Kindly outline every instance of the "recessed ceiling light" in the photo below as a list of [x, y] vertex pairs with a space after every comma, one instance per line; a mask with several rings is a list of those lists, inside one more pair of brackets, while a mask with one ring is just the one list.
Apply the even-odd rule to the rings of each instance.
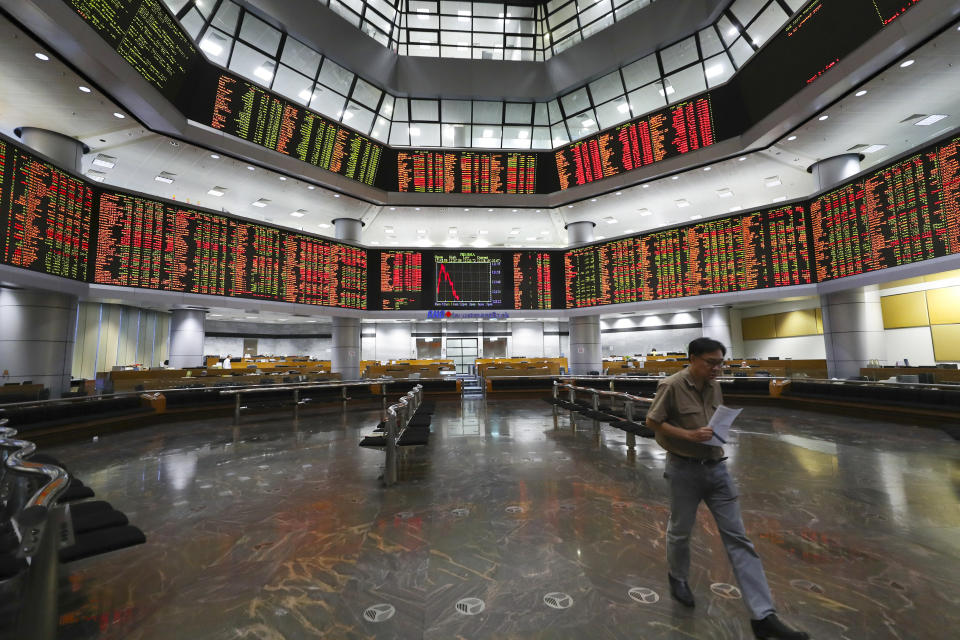
[[85, 86], [81, 85], [82, 86], [78, 86], [79, 91], [86, 93], [90, 93], [91, 91], [91, 89]]
[[574, 205], [571, 204], [566, 207], [568, 208], [573, 208]]
[[675, 201], [675, 203], [678, 208], [685, 208], [690, 206], [690, 203], [685, 199], [679, 199]]
[[516, 235], [520, 233], [520, 228], [512, 228], [510, 232], [509, 231], [509, 235]]
[[493, 209], [488, 209], [487, 211], [489, 212], [493, 212]]
[[425, 235], [427, 232], [427, 230], [425, 229], [417, 229], [417, 233], [420, 235]]
[[248, 164], [247, 169], [251, 171], [255, 171], [255, 167], [249, 165]]
[[104, 154], [98, 154], [91, 163], [94, 165], [105, 168], [110, 169], [114, 168], [117, 160], [115, 157]]
[[155, 181], [170, 184], [174, 182], [174, 178], [175, 174], [163, 171], [159, 175], [155, 176]]
[[911, 59], [908, 59], [900, 64], [901, 69], [902, 68], [906, 68], [914, 64], [915, 60]]
[[692, 220], [697, 220], [702, 219], [703, 216], [699, 214], [697, 214], [689, 217]]
[[641, 217], [646, 217], [652, 215], [652, 211], [649, 211], [651, 210], [644, 208], [642, 208], [638, 210], [638, 212]]
[[285, 181], [288, 179], [284, 176], [280, 176], [279, 179], [281, 181]]
[[649, 184], [643, 184], [642, 187], [643, 188], [645, 189], [649, 188]]
[[518, 211], [517, 209], [513, 209], [512, 211], [513, 213], [517, 213]]
[[534, 236], [530, 236], [532, 237], [526, 237], [526, 241], [535, 241], [537, 238]]
[[782, 185], [781, 179], [777, 176], [771, 176], [763, 179], [766, 186], [770, 188]]
[[220, 156], [217, 154], [210, 154], [209, 158], [210, 157], [212, 159], [220, 159]]
[[855, 96], [857, 97], [861, 97], [867, 94], [869, 92], [866, 90], [861, 90], [857, 92], [856, 92]]
[[786, 196], [785, 195], [781, 195], [772, 199], [773, 204], [774, 203], [779, 202], [786, 200]]
[[394, 233], [394, 228], [391, 226], [384, 226], [384, 229], [385, 233], [390, 234]]
[[333, 197], [336, 198], [340, 198], [341, 196], [341, 194], [333, 194]]
[[448, 228], [448, 233], [451, 237], [456, 235], [458, 230], [456, 226], [452, 226]]
[[596, 198], [592, 198], [591, 201], [592, 202], [597, 202], [597, 199]]
[[675, 175], [670, 178], [673, 180], [678, 180], [679, 178], [679, 176], [677, 175]]
[[867, 154], [874, 153], [881, 150], [886, 148], [888, 146], [884, 144], [875, 144], [867, 147], [863, 149], [863, 153]]
[[216, 197], [220, 197], [224, 195], [226, 188], [219, 186], [215, 186], [209, 190], [208, 189], [208, 194]]
[[826, 114], [821, 116], [817, 119], [820, 121], [824, 121], [828, 119], [830, 117]]
[[115, 112], [113, 113], [114, 117], [115, 117], [119, 119], [124, 119], [125, 117], [125, 115], [121, 113], [117, 112]]
[[306, 210], [302, 209], [298, 209], [294, 211], [289, 214], [294, 217], [301, 217], [305, 216], [308, 212]]
[[711, 167], [705, 167], [704, 166], [703, 171], [707, 172], [711, 170], [713, 168]]
[[374, 245], [379, 245], [380, 243], [379, 241], [373, 240], [369, 242], [371, 243], [369, 244]]
[[730, 188], [721, 188], [716, 191], [718, 197], [723, 198], [732, 197], [734, 194]]
[[222, 314], [209, 314], [209, 317], [222, 317]]
[[251, 203], [252, 206], [260, 208], [263, 208], [269, 205], [270, 199], [261, 198]]
[[470, 209], [466, 208], [462, 210], [465, 212], [469, 212], [469, 210]]
[[484, 229], [481, 229], [477, 232], [481, 235], [486, 235], [488, 234], [488, 230]]
[[926, 117], [914, 123], [917, 126], [928, 126], [940, 121], [948, 117], [947, 115], [939, 114], [934, 114]]
[[796, 135], [792, 135], [787, 138], [787, 141], [794, 141], [798, 138], [797, 137]]
[[390, 207], [391, 212], [392, 211], [395, 211], [396, 209], [396, 207]]
[[317, 225], [317, 227], [322, 229], [326, 229], [331, 227], [331, 225], [327, 223], [321, 223]]
[[607, 237], [603, 235], [597, 235], [596, 234], [595, 239], [600, 240], [604, 239]]
[[49, 56], [43, 53], [39, 52], [38, 52], [34, 54], [36, 58], [42, 61], [47, 61], [49, 60]]
[[741, 162], [746, 160], [748, 158], [745, 156], [741, 157], [737, 160]]
[[315, 186], [313, 185], [307, 185], [307, 189], [310, 190], [314, 190], [315, 188]]
[[738, 205], [735, 205], [729, 209], [730, 212], [734, 212], [742, 210], [742, 206]]
[[[622, 192], [616, 192], [615, 196], [621, 196], [622, 194]], [[539, 211], [540, 210], [536, 211], [539, 212]]]
[[619, 223], [617, 219], [611, 216], [608, 216], [603, 219], [606, 223], [610, 224], [614, 224]]
[[421, 209], [420, 207], [416, 207], [415, 210], [416, 211], [420, 211]]
[[631, 229], [633, 228], [629, 229], [627, 229], [626, 228], [625, 233], [635, 233], [635, 229]]
[[102, 182], [105, 180], [106, 174], [100, 171], [91, 169], [86, 172], [86, 175], [91, 179], [98, 182]]

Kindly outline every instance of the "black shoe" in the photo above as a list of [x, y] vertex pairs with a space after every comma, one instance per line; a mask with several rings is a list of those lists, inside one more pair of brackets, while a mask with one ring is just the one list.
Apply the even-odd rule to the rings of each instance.
[[792, 630], [779, 620], [775, 614], [771, 614], [761, 620], [751, 620], [751, 624], [755, 637], [761, 639], [796, 640], [809, 640], [809, 635], [805, 632]]
[[694, 597], [687, 581], [678, 580], [668, 573], [671, 596], [686, 607], [695, 607], [695, 602]]

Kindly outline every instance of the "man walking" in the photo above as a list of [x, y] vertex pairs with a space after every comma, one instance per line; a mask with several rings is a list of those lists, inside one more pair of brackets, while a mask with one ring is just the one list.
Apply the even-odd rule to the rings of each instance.
[[722, 392], [716, 377], [723, 365], [727, 347], [718, 341], [703, 337], [690, 342], [688, 349], [689, 367], [661, 381], [646, 419], [647, 425], [654, 430], [658, 444], [668, 452], [665, 475], [669, 482], [671, 501], [671, 512], [667, 533], [667, 554], [671, 595], [683, 605], [693, 608], [695, 600], [688, 584], [690, 560], [690, 538], [700, 501], [705, 501], [715, 520], [746, 604], [751, 614], [751, 626], [756, 637], [763, 639], [808, 640], [809, 634], [791, 629], [778, 620], [761, 561], [751, 541], [747, 538], [741, 516], [737, 490], [724, 463], [723, 448], [706, 444], [714, 435], [707, 425], [716, 409], [722, 402]]

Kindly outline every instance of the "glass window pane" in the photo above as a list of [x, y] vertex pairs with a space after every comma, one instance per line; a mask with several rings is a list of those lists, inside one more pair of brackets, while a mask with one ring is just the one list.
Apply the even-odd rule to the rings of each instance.
[[739, 38], [730, 48], [729, 50], [735, 62], [738, 67], [742, 66], [755, 52], [753, 48], [746, 42], [745, 38]]
[[166, 5], [174, 15], [178, 13], [187, 3], [188, 0], [163, 0]]
[[458, 47], [443, 46], [441, 49], [441, 57], [446, 58], [463, 58], [467, 59], [471, 58], [471, 49], [467, 46], [456, 46]]
[[505, 111], [505, 123], [530, 124], [533, 110], [533, 103], [507, 103]]
[[345, 101], [345, 97], [321, 85], [316, 85], [310, 105], [310, 108], [322, 114], [334, 119], [339, 120]]
[[410, 129], [410, 138], [412, 146], [421, 146], [440, 147], [440, 124], [436, 123], [411, 122]]
[[734, 69], [727, 53], [725, 52], [707, 60], [704, 64], [706, 78], [709, 87], [717, 86], [725, 82], [733, 75]]
[[502, 16], [503, 10], [503, 5], [483, 2], [477, 2], [473, 4], [473, 11], [475, 16], [494, 17]]
[[410, 101], [411, 109], [411, 120], [420, 120], [439, 121], [439, 105], [437, 100], [423, 100], [413, 99]]
[[716, 25], [721, 37], [726, 45], [730, 45], [739, 35], [739, 31], [725, 15], [719, 18]]
[[485, 124], [501, 124], [503, 116], [503, 103], [499, 101], [473, 101], [473, 122]]
[[350, 102], [343, 114], [341, 121], [355, 130], [365, 134], [369, 132], [374, 120], [374, 112], [354, 102]]
[[576, 14], [576, 7], [574, 3], [571, 3], [559, 11], [549, 16], [547, 22], [550, 29], [553, 30], [558, 26], [565, 22]]
[[595, 133], [599, 130], [593, 108], [566, 120], [567, 128], [572, 139], [576, 140]]
[[208, 59], [222, 66], [226, 66], [228, 61], [233, 43], [233, 39], [226, 34], [213, 29], [208, 29], [200, 43], [200, 48], [204, 53]]
[[474, 18], [473, 23], [473, 30], [478, 31], [498, 33], [503, 33], [503, 21], [498, 19], [484, 18]]
[[279, 31], [247, 11], [243, 16], [243, 21], [240, 32], [240, 38], [246, 42], [269, 54], [276, 56], [281, 36]]
[[794, 13], [804, 6], [807, 2], [807, 0], [786, 0], [787, 4]]
[[490, 125], [473, 126], [473, 146], [483, 148], [500, 148], [501, 144], [502, 131], [502, 127]]
[[394, 105], [394, 97], [388, 94], [384, 96], [384, 97], [380, 107], [380, 114], [388, 119], [392, 119], [393, 115]]
[[493, 48], [499, 48], [503, 46], [503, 35], [501, 34], [473, 33], [473, 42], [474, 46]]
[[422, 44], [412, 45], [409, 50], [409, 55], [423, 57], [439, 57], [440, 48], [434, 44]]
[[192, 8], [180, 22], [192, 39], [196, 39], [203, 28], [205, 24], [204, 18], [199, 13], [196, 9]]
[[509, 35], [505, 37], [505, 46], [509, 48], [533, 48], [533, 38], [524, 36], [513, 36]]
[[471, 122], [471, 105], [470, 101], [449, 100], [443, 100], [441, 107], [442, 121], [450, 123], [467, 123]]
[[408, 100], [405, 98], [397, 98], [395, 103], [393, 120], [409, 120], [408, 109]]
[[550, 124], [554, 124], [558, 122], [562, 119], [562, 114], [557, 100], [552, 100], [548, 102], [548, 106], [550, 119]]
[[389, 142], [392, 145], [396, 145], [409, 146], [410, 142], [409, 135], [409, 125], [405, 122], [394, 122], [391, 127]]
[[748, 29], [748, 33], [755, 46], [761, 46], [771, 37], [778, 32], [779, 28], [787, 21], [787, 15], [776, 3], [772, 3], [769, 7], [760, 14], [760, 15]]
[[471, 126], [468, 124], [444, 124], [442, 127], [442, 142], [444, 147], [467, 148], [471, 147]]
[[253, 49], [241, 42], [236, 42], [230, 64], [230, 69], [256, 82], [269, 87], [273, 79], [276, 69], [276, 62], [262, 53]]
[[383, 91], [357, 77], [351, 98], [363, 104], [372, 109], [376, 109]]
[[534, 111], [534, 125], [545, 125], [549, 124], [547, 108], [547, 103], [541, 102], [540, 103], [536, 103]]
[[549, 127], [534, 127], [533, 131], [532, 148], [537, 149], [552, 149], [553, 145], [551, 139]]
[[330, 0], [329, 7], [336, 13], [356, 27], [359, 27], [361, 20], [358, 14], [350, 9], [349, 7], [336, 0]]
[[587, 92], [585, 88], [581, 88], [561, 97], [561, 101], [563, 108], [565, 114], [574, 114], [590, 106], [590, 101]]
[[504, 53], [502, 49], [498, 48], [491, 49], [487, 48], [478, 48], [473, 50], [473, 59], [496, 60], [504, 60]]
[[698, 60], [698, 54], [694, 37], [690, 37], [669, 47], [661, 51], [661, 58], [664, 72], [668, 73], [675, 70], [686, 66]]
[[631, 92], [628, 97], [633, 116], [637, 117], [664, 107], [667, 103], [663, 93], [661, 82], [655, 82]]
[[702, 56], [709, 57], [723, 50], [723, 46], [718, 36], [715, 27], [711, 26], [699, 32], [701, 50]]
[[706, 89], [703, 68], [699, 64], [687, 68], [669, 76], [665, 80], [665, 85], [667, 88], [667, 96], [670, 102], [675, 102], [682, 99], [703, 91]]
[[194, 5], [201, 13], [205, 18], [209, 19], [210, 15], [212, 11], [215, 0], [195, 0]]
[[531, 131], [531, 126], [520, 127], [514, 126], [505, 126], [503, 130], [503, 140], [502, 144], [503, 148], [529, 149], [531, 145], [531, 141], [530, 137]]
[[609, 0], [601, 0], [594, 2], [588, 0], [585, 2], [580, 2], [579, 20], [581, 25], [586, 25], [606, 14], [610, 13], [612, 10]]
[[768, 0], [735, 0], [730, 9], [733, 14], [743, 26], [747, 26], [753, 19], [767, 1]]
[[613, 24], [613, 18], [612, 14], [609, 14], [597, 20], [582, 29], [582, 37], [585, 39], [605, 29]]
[[288, 37], [285, 41], [280, 61], [301, 73], [311, 78], [315, 78], [321, 59], [321, 55], [295, 39]]
[[625, 97], [621, 97], [610, 101], [596, 108], [596, 112], [600, 129], [605, 129], [630, 119], [631, 117], [629, 105]]
[[343, 94], [348, 94], [354, 77], [354, 74], [338, 65], [328, 58], [325, 58], [318, 79], [322, 84]]
[[624, 82], [628, 91], [647, 84], [652, 81], [660, 77], [660, 73], [655, 54], [652, 54], [625, 67], [622, 70]]
[[440, 35], [442, 44], [453, 46], [469, 47], [471, 42], [471, 34], [468, 32], [461, 32], [456, 31], [452, 32], [441, 32]]
[[389, 120], [382, 117], [378, 116], [370, 134], [373, 138], [386, 143], [388, 140], [388, 135], [390, 124]]
[[221, 4], [212, 22], [213, 26], [233, 35], [236, 29], [240, 12], [239, 6], [232, 2], [226, 1]]
[[409, 33], [409, 42], [412, 44], [436, 44], [438, 41], [438, 32], [434, 31], [418, 31], [411, 30]]
[[303, 105], [308, 103], [311, 97], [314, 85], [312, 80], [292, 70], [284, 65], [280, 65], [276, 78], [273, 84], [273, 90], [296, 101]]
[[614, 97], [624, 95], [624, 90], [618, 70], [593, 82], [589, 86], [591, 95], [595, 104], [603, 103]]
[[552, 147], [557, 147], [569, 143], [569, 137], [567, 133], [566, 128], [561, 122], [560, 124], [556, 124], [550, 127], [552, 138]]
[[507, 10], [507, 17], [518, 18], [533, 19], [535, 18], [534, 9], [533, 7], [528, 7], [508, 5]]

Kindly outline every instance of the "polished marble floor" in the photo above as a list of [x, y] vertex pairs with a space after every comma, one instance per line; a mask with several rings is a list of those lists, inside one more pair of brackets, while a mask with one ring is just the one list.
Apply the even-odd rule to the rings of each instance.
[[[314, 409], [295, 423], [286, 413], [246, 417], [237, 429], [225, 418], [152, 427], [50, 449], [103, 498], [110, 501], [147, 534], [148, 544], [69, 564], [61, 598], [60, 638], [171, 639], [521, 639], [751, 638], [749, 623], [714, 524], [703, 506], [694, 535], [692, 584], [699, 606], [689, 611], [670, 600], [666, 583], [664, 532], [668, 510], [661, 449], [648, 439], [629, 450], [624, 433], [561, 413], [555, 422], [550, 406], [535, 398], [439, 400], [430, 447], [410, 453], [396, 487], [381, 487], [383, 453], [356, 446], [379, 417], [374, 405]], [[954, 639], [960, 624], [960, 444], [938, 430], [764, 407], [746, 407], [729, 451], [731, 471], [739, 483], [746, 527], [761, 553], [782, 617], [818, 639]]]

